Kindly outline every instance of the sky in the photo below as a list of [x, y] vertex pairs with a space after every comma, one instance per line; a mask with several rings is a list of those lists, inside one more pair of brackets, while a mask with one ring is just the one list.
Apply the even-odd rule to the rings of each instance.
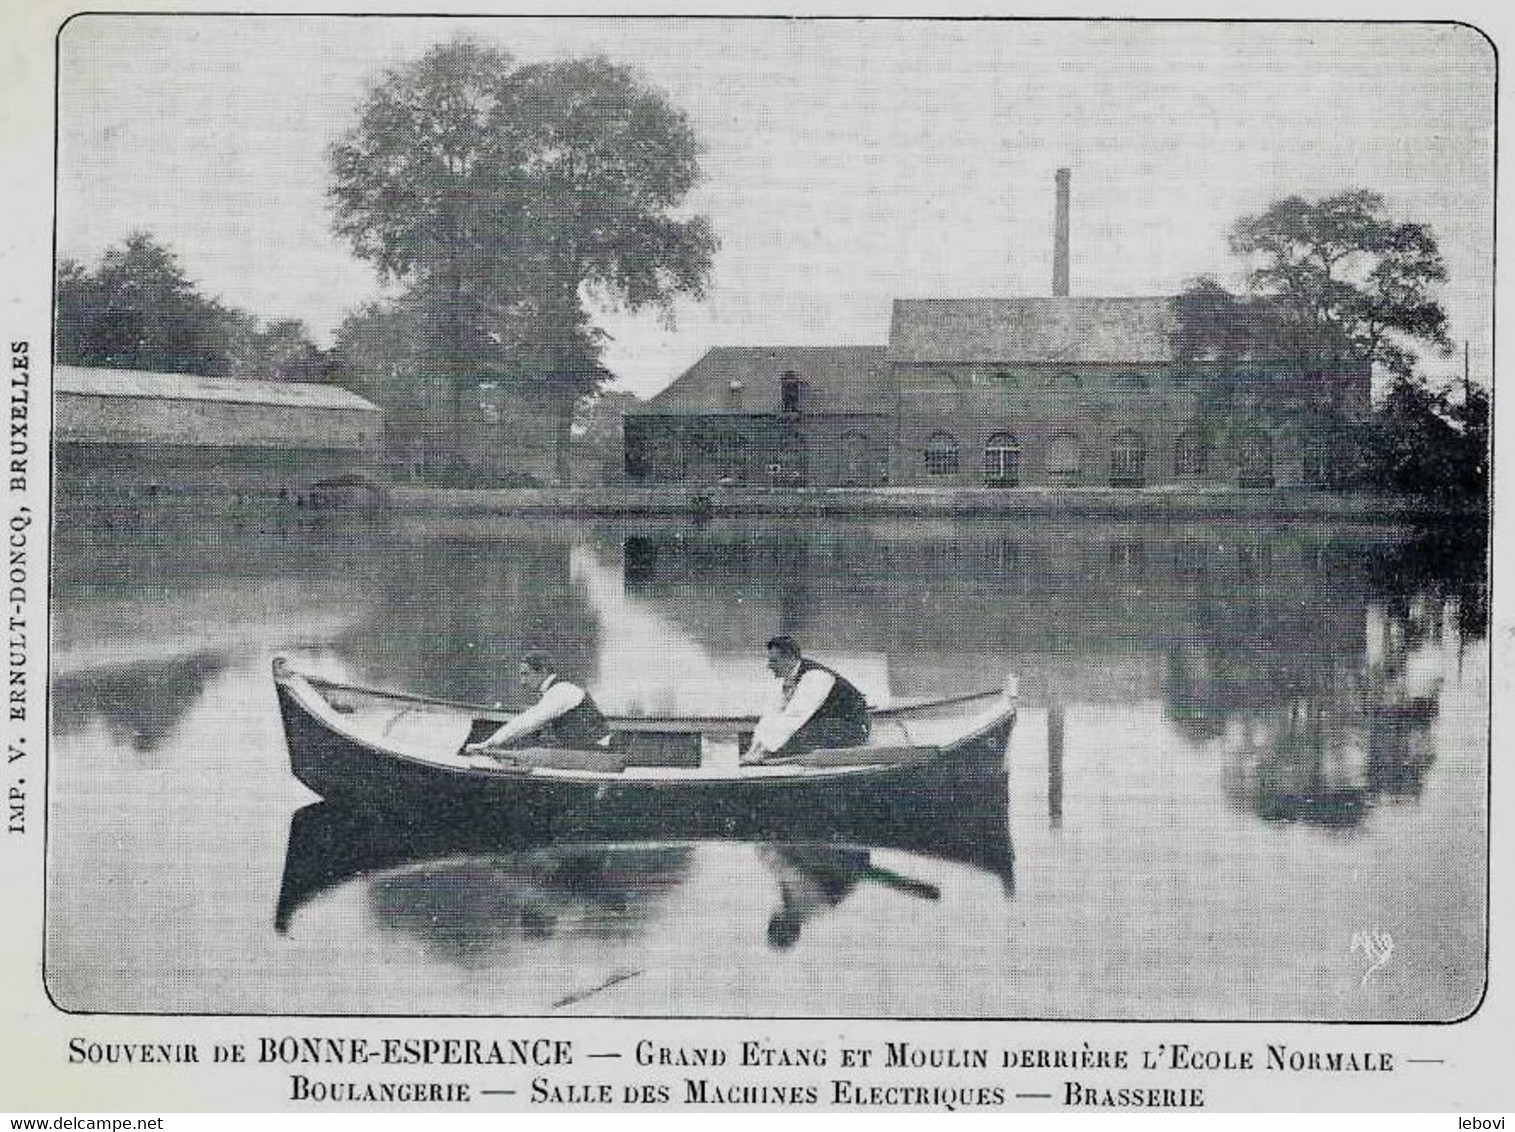
[[1071, 288], [1073, 295], [1172, 295], [1201, 273], [1239, 286], [1241, 265], [1226, 249], [1229, 226], [1286, 194], [1314, 199], [1359, 186], [1383, 193], [1393, 217], [1432, 225], [1451, 276], [1440, 291], [1458, 356], [1425, 358], [1427, 373], [1461, 376], [1465, 341], [1474, 377], [1488, 382], [1492, 342], [1494, 54], [1480, 34], [1462, 25], [1034, 21], [442, 18], [104, 15], [76, 16], [59, 37], [58, 252], [90, 264], [131, 231], [148, 230], [172, 248], [201, 290], [265, 319], [302, 318], [323, 345], [348, 311], [382, 293], [372, 269], [331, 232], [326, 148], [354, 124], [357, 104], [376, 75], [460, 34], [501, 46], [521, 61], [598, 54], [634, 67], [687, 113], [705, 148], [701, 178], [685, 209], [710, 217], [721, 243], [706, 300], [679, 302], [671, 326], [652, 313], [603, 312], [607, 365], [623, 388], [649, 396], [715, 346], [885, 344], [894, 298], [1050, 295], [1055, 169], [1072, 169]]

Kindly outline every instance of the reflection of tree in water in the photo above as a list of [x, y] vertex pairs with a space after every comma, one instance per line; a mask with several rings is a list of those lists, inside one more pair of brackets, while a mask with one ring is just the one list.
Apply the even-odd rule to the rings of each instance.
[[616, 940], [632, 937], [644, 929], [662, 898], [686, 879], [691, 851], [688, 846], [584, 846], [557, 847], [508, 854], [440, 860], [380, 874], [368, 881], [368, 901], [378, 925], [385, 930], [419, 938], [436, 954], [465, 965], [489, 962], [513, 944], [576, 936]]
[[1376, 548], [1368, 561], [1367, 577], [1375, 592], [1394, 605], [1407, 609], [1413, 600], [1430, 607], [1433, 614], [1423, 620], [1428, 627], [1434, 624], [1437, 632], [1448, 611], [1458, 636], [1459, 648], [1486, 636], [1488, 625], [1488, 525], [1481, 518], [1477, 521], [1428, 525], [1415, 531], [1411, 538]]
[[201, 653], [160, 663], [143, 663], [116, 668], [96, 669], [53, 678], [51, 689], [52, 727], [60, 735], [77, 734], [97, 719], [104, 722], [113, 739], [128, 743], [139, 752], [155, 751], [169, 737], [184, 715], [200, 700], [210, 680], [226, 667], [229, 659], [219, 653]]
[[1411, 657], [1440, 640], [1447, 617], [1448, 591], [1406, 564], [1427, 561], [1402, 542], [1328, 542], [1301, 545], [1297, 553], [1238, 545], [1234, 571], [1221, 582], [1212, 570], [1189, 570], [1198, 591], [1191, 622], [1166, 647], [1163, 688], [1166, 714], [1181, 734], [1199, 745], [1229, 740], [1237, 757], [1230, 793], [1234, 801], [1267, 820], [1301, 821], [1330, 826], [1355, 826], [1376, 801], [1417, 798], [1434, 757], [1430, 725], [1439, 710], [1439, 678], [1430, 685], [1411, 671]]
[[1352, 826], [1359, 822], [1368, 800], [1367, 788], [1356, 772], [1351, 746], [1362, 737], [1345, 731], [1316, 704], [1305, 702], [1284, 708], [1274, 731], [1262, 724], [1262, 736], [1252, 734], [1250, 725], [1244, 725], [1252, 742], [1261, 741], [1260, 749], [1253, 749], [1254, 761], [1246, 768], [1239, 786], [1252, 810], [1266, 821], [1297, 821], [1326, 826]]
[[395, 545], [384, 588], [385, 616], [342, 644], [344, 654], [362, 670], [361, 679], [444, 697], [473, 702], [514, 702], [520, 695], [515, 685], [516, 665], [528, 648], [548, 648], [566, 676], [591, 681], [596, 671], [599, 630], [598, 620], [581, 587], [570, 577], [570, 537], [535, 531], [507, 537], [431, 539]]
[[1174, 645], [1168, 651], [1164, 684], [1166, 714], [1183, 736], [1192, 742], [1203, 743], [1216, 739], [1225, 734], [1231, 713], [1214, 691], [1220, 684], [1211, 668], [1209, 656], [1203, 652]]
[[1439, 686], [1430, 690], [1414, 688], [1406, 663], [1408, 652], [1424, 639], [1391, 614], [1381, 624], [1378, 656], [1355, 673], [1342, 673], [1339, 685], [1248, 715], [1241, 724], [1240, 756], [1231, 796], [1263, 818], [1342, 827], [1357, 825], [1371, 806], [1381, 800], [1404, 801], [1418, 798], [1435, 755], [1430, 728], [1439, 711]]

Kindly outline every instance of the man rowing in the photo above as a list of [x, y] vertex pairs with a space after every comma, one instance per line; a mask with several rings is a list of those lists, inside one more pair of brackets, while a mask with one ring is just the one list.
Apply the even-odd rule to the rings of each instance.
[[776, 636], [767, 642], [768, 668], [781, 682], [777, 701], [757, 722], [751, 744], [741, 760], [745, 764], [785, 760], [815, 749], [857, 746], [866, 741], [871, 731], [866, 698], [853, 684], [831, 669], [803, 656], [797, 643], [789, 636]]
[[533, 649], [523, 656], [518, 669], [518, 684], [539, 696], [535, 704], [510, 719], [481, 742], [470, 743], [464, 748], [467, 753], [488, 755], [513, 747], [532, 746], [590, 750], [611, 748], [613, 737], [604, 717], [585, 688], [558, 676], [552, 658], [545, 652]]

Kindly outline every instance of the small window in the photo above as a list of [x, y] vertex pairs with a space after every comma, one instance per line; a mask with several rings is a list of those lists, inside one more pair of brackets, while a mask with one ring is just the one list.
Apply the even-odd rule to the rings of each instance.
[[987, 440], [984, 452], [984, 478], [987, 486], [1016, 486], [1019, 481], [1019, 466], [1021, 450], [1018, 440], [1009, 433], [996, 433]]
[[1302, 453], [1302, 479], [1307, 486], [1321, 487], [1329, 486], [1332, 480], [1333, 458], [1333, 449], [1329, 438], [1312, 434], [1307, 437], [1304, 443]]
[[1145, 441], [1140, 434], [1133, 430], [1121, 430], [1114, 435], [1111, 450], [1110, 485], [1118, 487], [1139, 487], [1145, 485], [1145, 474], [1144, 469], [1146, 453]]
[[746, 437], [734, 432], [721, 432], [713, 438], [709, 452], [709, 470], [718, 479], [728, 479], [740, 482], [746, 478], [747, 454]]
[[787, 414], [795, 414], [801, 411], [803, 388], [804, 383], [794, 371], [785, 371], [781, 377], [781, 387], [782, 411]]
[[1208, 444], [1204, 435], [1196, 430], [1186, 430], [1178, 435], [1175, 442], [1174, 457], [1174, 469], [1176, 476], [1203, 475], [1208, 469]]
[[938, 432], [931, 436], [925, 448], [925, 469], [929, 475], [939, 475], [956, 474], [959, 470], [959, 448], [956, 438], [944, 432]]

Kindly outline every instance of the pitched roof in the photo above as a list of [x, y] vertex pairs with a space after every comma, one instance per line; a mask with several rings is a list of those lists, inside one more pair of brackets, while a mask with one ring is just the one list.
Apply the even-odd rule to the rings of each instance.
[[54, 368], [53, 389], [56, 394], [172, 400], [210, 401], [318, 409], [336, 409], [380, 412], [380, 408], [362, 397], [343, 388], [325, 384], [270, 381], [223, 377], [59, 365]]
[[1168, 297], [1038, 297], [899, 300], [894, 302], [888, 358], [898, 362], [1115, 363], [1170, 362], [1176, 357], [1172, 339], [1178, 327], [1176, 300]]
[[[791, 370], [806, 384], [803, 406], [806, 412], [871, 413], [889, 411], [892, 385], [886, 365], [886, 347], [879, 346], [804, 347], [713, 347], [680, 377], [648, 402], [627, 410], [631, 414], [721, 414], [778, 413], [782, 411], [781, 376]], [[732, 389], [733, 381], [741, 383], [739, 392]]]

